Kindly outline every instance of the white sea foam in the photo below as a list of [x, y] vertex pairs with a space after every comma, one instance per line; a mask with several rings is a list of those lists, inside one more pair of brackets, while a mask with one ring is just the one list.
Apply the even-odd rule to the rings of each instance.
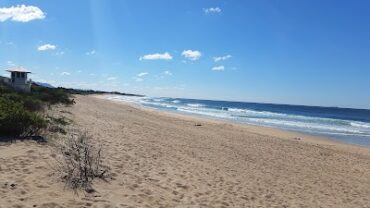
[[[366, 137], [370, 137], [370, 134], [360, 134], [352, 133], [336, 132], [319, 132], [322, 134], [333, 135], [348, 136], [355, 136]], [[314, 131], [313, 133], [315, 133]]]
[[257, 116], [272, 117], [283, 117], [288, 116], [288, 114], [278, 113], [271, 112], [265, 111], [259, 111], [246, 109], [232, 108], [228, 108], [228, 111], [239, 114], [240, 115], [253, 115]]
[[326, 125], [315, 123], [310, 123], [298, 121], [276, 120], [278, 119], [262, 119], [251, 118], [246, 120], [252, 121], [258, 123], [263, 123], [275, 125], [280, 126], [287, 126], [299, 128], [304, 129], [309, 129], [314, 130], [336, 132], [340, 132], [358, 134], [365, 134], [367, 133], [360, 130], [352, 128], [348, 126], [349, 127], [326, 124]]
[[205, 107], [205, 105], [197, 103], [190, 103], [188, 104], [187, 105], [187, 106], [192, 107]]
[[165, 100], [164, 98], [153, 98], [152, 100], [156, 102], [161, 102]]
[[106, 98], [110, 100], [120, 101], [133, 103], [137, 103], [144, 99], [144, 97], [130, 96], [111, 96]]
[[161, 107], [164, 108], [176, 108], [176, 106], [164, 103], [151, 102], [146, 100], [142, 100], [141, 102], [140, 100], [140, 104], [144, 105], [155, 106]]
[[[271, 126], [294, 130], [299, 130], [308, 132], [312, 132], [326, 134], [345, 135], [349, 135], [370, 136], [370, 130], [364, 129], [368, 127], [366, 123], [354, 123], [359, 127], [363, 128], [355, 128], [349, 124], [352, 122], [344, 120], [325, 118], [312, 117], [296, 115], [292, 115], [277, 113], [262, 111], [258, 111], [239, 109], [232, 109], [231, 112], [211, 109], [203, 108], [199, 108], [183, 107], [177, 109], [180, 111], [196, 114], [215, 117], [220, 118], [232, 119], [233, 118], [245, 123], [256, 124], [267, 126]], [[250, 117], [246, 116], [237, 118], [239, 117], [232, 116], [234, 112], [242, 113], [246, 115], [250, 115]], [[261, 117], [256, 117], [257, 114]]]
[[186, 112], [188, 113], [197, 114], [201, 115], [214, 117], [219, 118], [226, 118], [230, 119], [232, 118], [231, 115], [230, 115], [226, 113], [220, 113], [219, 110], [206, 109], [204, 108], [202, 109], [190, 107], [180, 107], [176, 109], [179, 111]]
[[370, 123], [358, 122], [350, 122], [350, 126], [351, 125], [355, 127], [364, 128], [370, 128]]
[[348, 125], [351, 121], [337, 119], [327, 118], [317, 117], [298, 115], [279, 113], [264, 111], [258, 111], [245, 109], [229, 108], [229, 111], [233, 113], [231, 114], [236, 117], [255, 118], [260, 118], [275, 119], [293, 121], [298, 121], [311, 123], [326, 124]]
[[370, 123], [330, 118], [326, 118], [300, 115], [289, 114], [265, 111], [260, 111], [248, 109], [232, 108], [210, 108], [203, 104], [199, 103], [193, 103], [183, 104], [181, 100], [171, 100], [164, 98], [138, 97], [125, 96], [112, 96], [107, 99], [119, 101], [135, 103], [156, 108], [176, 110], [182, 112], [217, 118], [231, 120], [246, 123], [267, 126], [276, 127], [285, 129], [329, 135], [355, 136], [370, 137]]

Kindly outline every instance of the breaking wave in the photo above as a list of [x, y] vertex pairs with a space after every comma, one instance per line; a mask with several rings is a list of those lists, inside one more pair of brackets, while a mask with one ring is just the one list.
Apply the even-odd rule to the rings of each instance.
[[351, 138], [352, 144], [357, 137], [362, 139], [360, 143], [370, 146], [370, 110], [346, 109], [318, 107], [284, 105], [249, 103], [218, 101], [194, 100], [195, 99], [166, 98], [135, 97], [123, 96], [112, 96], [107, 99], [136, 103], [142, 105], [159, 109], [196, 115], [205, 116], [213, 118], [224, 119], [236, 122], [273, 127], [302, 132], [335, 137]]

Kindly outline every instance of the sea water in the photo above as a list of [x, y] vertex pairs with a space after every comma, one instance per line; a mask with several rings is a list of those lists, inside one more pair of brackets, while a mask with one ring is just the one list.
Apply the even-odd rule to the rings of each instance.
[[206, 100], [176, 98], [154, 97], [146, 97], [118, 96], [114, 95], [107, 98], [113, 100], [135, 103], [144, 106], [155, 108], [160, 110], [176, 112], [209, 117], [212, 118], [222, 119], [235, 122], [249, 124], [272, 127], [299, 132], [328, 137], [339, 140], [343, 142], [370, 147], [370, 110], [332, 107], [307, 106], [293, 105], [241, 102]]

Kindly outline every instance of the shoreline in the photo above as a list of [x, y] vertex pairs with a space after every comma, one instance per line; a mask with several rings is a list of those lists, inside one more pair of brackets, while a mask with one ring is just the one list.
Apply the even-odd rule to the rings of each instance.
[[96, 192], [76, 195], [70, 190], [65, 189], [65, 185], [55, 173], [53, 169], [55, 151], [48, 145], [41, 145], [32, 141], [16, 142], [0, 147], [0, 206], [19, 207], [140, 207], [283, 207], [367, 207], [370, 201], [370, 149], [328, 141], [294, 133], [268, 128], [242, 125], [185, 115], [174, 114], [89, 96], [75, 95], [76, 104], [72, 106], [57, 106], [50, 110], [57, 116], [72, 120], [71, 128], [86, 131], [92, 136], [92, 143], [102, 145], [102, 157], [104, 165], [110, 167], [110, 181], [94, 180], [92, 185]]
[[293, 141], [299, 138], [299, 141], [303, 141], [312, 144], [316, 145], [320, 145], [335, 146], [341, 149], [348, 150], [348, 148], [353, 149], [352, 151], [357, 152], [370, 152], [370, 147], [362, 145], [341, 141], [337, 139], [323, 136], [313, 135], [292, 130], [283, 129], [275, 127], [264, 126], [255, 124], [241, 123], [219, 118], [214, 118], [205, 116], [186, 113], [177, 112], [173, 112], [157, 109], [153, 107], [144, 106], [142, 105], [125, 101], [119, 101], [107, 99], [110, 95], [91, 95], [91, 96], [111, 102], [128, 106], [141, 110], [161, 115], [184, 119], [191, 121], [196, 120], [199, 122], [207, 122], [227, 125], [231, 125], [246, 129], [255, 133], [260, 134], [263, 136], [277, 136], [283, 139], [293, 140]]

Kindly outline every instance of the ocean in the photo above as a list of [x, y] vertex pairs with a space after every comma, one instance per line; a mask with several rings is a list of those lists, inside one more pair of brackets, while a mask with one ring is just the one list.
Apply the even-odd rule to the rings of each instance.
[[155, 97], [144, 97], [122, 96], [112, 95], [107, 99], [128, 102], [165, 111], [169, 111], [225, 120], [240, 123], [271, 127], [319, 136], [323, 136], [338, 140], [342, 142], [370, 147], [370, 110], [330, 107], [292, 105], [242, 102], [189, 99], [177, 98]]

